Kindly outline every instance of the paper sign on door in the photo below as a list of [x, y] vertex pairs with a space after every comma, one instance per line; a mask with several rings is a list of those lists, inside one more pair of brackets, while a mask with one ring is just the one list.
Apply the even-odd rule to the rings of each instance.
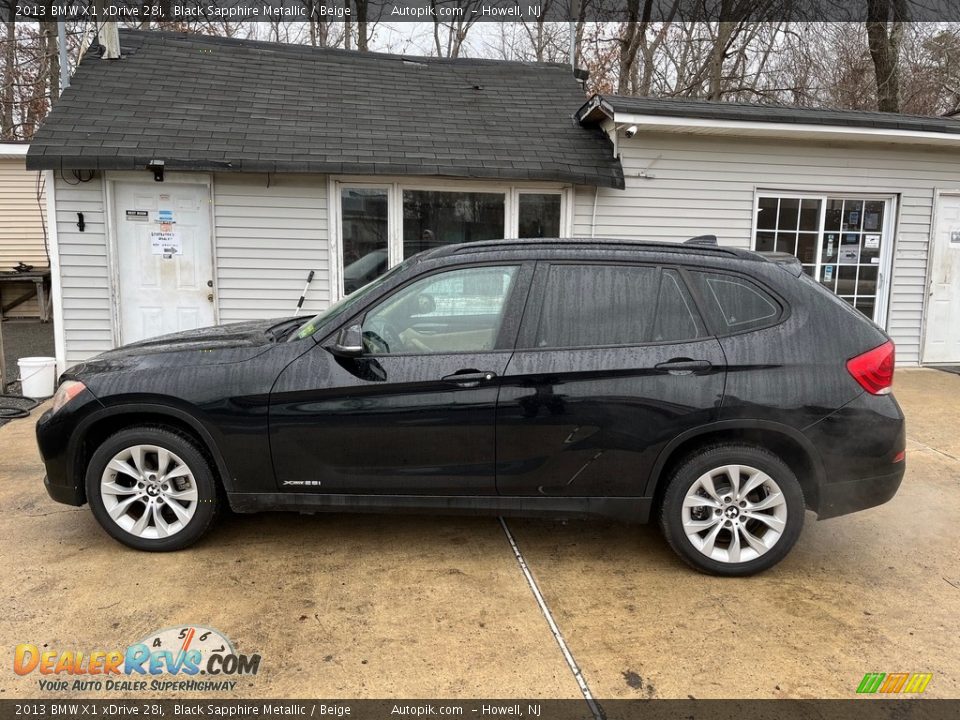
[[160, 231], [154, 231], [150, 233], [152, 255], [163, 255], [170, 258], [174, 255], [182, 255], [182, 242], [179, 232], [172, 231], [168, 232]]

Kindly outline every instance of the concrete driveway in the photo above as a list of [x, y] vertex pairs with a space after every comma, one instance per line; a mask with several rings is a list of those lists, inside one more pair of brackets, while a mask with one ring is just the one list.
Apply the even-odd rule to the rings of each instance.
[[[44, 493], [31, 418], [0, 427], [0, 553], [2, 571], [0, 647], [7, 656], [0, 678], [0, 698], [41, 697], [36, 674], [21, 678], [9, 671], [14, 645], [30, 642], [52, 649], [92, 650], [124, 647], [156, 629], [194, 623], [223, 630], [242, 652], [262, 654], [260, 674], [243, 680], [232, 694], [241, 697], [474, 697], [583, 698], [583, 685], [597, 698], [774, 698], [851, 697], [865, 672], [933, 672], [926, 696], [960, 698], [960, 533], [953, 521], [960, 503], [960, 376], [931, 370], [899, 370], [895, 392], [908, 417], [908, 474], [896, 499], [881, 508], [821, 523], [809, 521], [792, 555], [774, 570], [753, 579], [716, 579], [693, 573], [669, 551], [656, 529], [605, 522], [553, 522], [433, 517], [270, 514], [226, 517], [196, 548], [178, 554], [154, 555], [127, 550], [101, 531], [88, 511], [54, 504]], [[542, 596], [541, 605], [509, 542], [512, 536]]]

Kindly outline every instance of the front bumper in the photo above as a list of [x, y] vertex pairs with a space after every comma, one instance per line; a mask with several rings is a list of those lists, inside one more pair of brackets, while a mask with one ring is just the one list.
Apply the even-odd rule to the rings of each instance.
[[905, 461], [901, 461], [896, 471], [884, 475], [821, 485], [820, 490], [820, 502], [818, 512], [818, 521], [843, 515], [881, 505], [893, 498], [900, 486], [905, 472]]
[[54, 501], [65, 504], [75, 506], [80, 506], [86, 503], [85, 495], [81, 488], [74, 486], [57, 485], [52, 483], [47, 475], [44, 478], [44, 486], [48, 494]]

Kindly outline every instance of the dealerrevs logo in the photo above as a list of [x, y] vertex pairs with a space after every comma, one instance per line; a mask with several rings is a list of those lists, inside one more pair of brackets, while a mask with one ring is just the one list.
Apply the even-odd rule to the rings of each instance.
[[[183, 626], [156, 631], [123, 649], [104, 650], [48, 649], [29, 643], [16, 645], [12, 667], [17, 675], [27, 676], [35, 673], [45, 677], [39, 680], [40, 690], [59, 691], [214, 690], [232, 690], [237, 682], [229, 677], [256, 675], [261, 661], [261, 655], [237, 653], [229, 638], [216, 630], [201, 626]], [[179, 680], [169, 680], [170, 676], [182, 676]], [[202, 681], [196, 676], [206, 676]]]

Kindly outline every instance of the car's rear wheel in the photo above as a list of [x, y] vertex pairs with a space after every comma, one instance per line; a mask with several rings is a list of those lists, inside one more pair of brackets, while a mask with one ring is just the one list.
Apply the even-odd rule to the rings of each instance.
[[660, 523], [669, 544], [691, 566], [706, 573], [730, 576], [745, 576], [766, 570], [784, 558], [797, 540], [803, 525], [804, 501], [801, 487], [794, 473], [779, 457], [760, 447], [737, 444], [719, 444], [703, 448], [680, 465], [670, 479], [660, 510]]
[[95, 450], [88, 465], [86, 477], [87, 498], [96, 519], [112, 537], [135, 549], [151, 551], [169, 551], [182, 549], [192, 544], [206, 532], [216, 515], [218, 500], [214, 478], [208, 462], [190, 437], [168, 428], [143, 426], [130, 428], [112, 435]]

